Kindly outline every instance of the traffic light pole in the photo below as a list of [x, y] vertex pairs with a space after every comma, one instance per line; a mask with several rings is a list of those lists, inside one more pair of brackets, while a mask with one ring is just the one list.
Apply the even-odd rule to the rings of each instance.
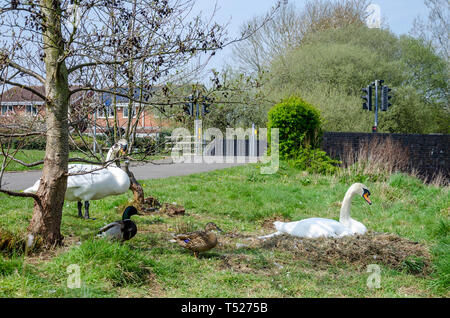
[[196, 109], [196, 113], [194, 114], [196, 114], [195, 119], [198, 120], [200, 116], [199, 112], [200, 113], [198, 100], [196, 100], [196, 104], [195, 105]]
[[375, 80], [375, 120], [374, 127], [372, 127], [372, 132], [375, 133], [377, 132], [378, 120], [378, 80]]
[[202, 159], [201, 159], [203, 144], [202, 122], [200, 119], [200, 108], [198, 100], [196, 97], [195, 102], [195, 110], [194, 131], [194, 163], [201, 163]]
[[[211, 104], [207, 104], [212, 100], [207, 97], [201, 95], [201, 98], [198, 93], [194, 93], [189, 96], [187, 103], [185, 103], [184, 110], [188, 115], [194, 117], [194, 150], [195, 158], [196, 162], [202, 162], [199, 161], [202, 154], [203, 143], [202, 122], [200, 119], [211, 111], [207, 110], [210, 105]], [[200, 106], [199, 99], [203, 101], [201, 105], [203, 110], [200, 110]]]
[[[387, 86], [383, 86], [384, 80], [375, 80], [375, 81], [361, 90], [366, 94], [362, 96], [363, 100], [363, 110], [372, 111], [372, 88], [375, 87], [375, 94], [374, 98], [375, 102], [375, 122], [373, 127], [372, 125], [372, 132], [375, 133], [378, 131], [378, 113], [380, 108], [382, 112], [383, 111], [387, 111], [390, 106], [389, 100], [391, 97], [388, 93], [392, 90]], [[378, 103], [379, 89], [381, 93], [380, 103]]]

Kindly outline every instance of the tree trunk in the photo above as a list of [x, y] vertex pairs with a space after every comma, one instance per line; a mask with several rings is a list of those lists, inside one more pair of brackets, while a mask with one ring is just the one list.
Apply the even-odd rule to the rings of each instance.
[[67, 185], [68, 158], [69, 154], [68, 143], [68, 106], [70, 93], [68, 83], [68, 74], [64, 59], [64, 44], [61, 29], [61, 17], [60, 0], [41, 0], [42, 12], [45, 18], [42, 23], [44, 28], [43, 36], [46, 72], [45, 92], [46, 96], [46, 148], [41, 182], [36, 194], [40, 199], [40, 205], [35, 201], [33, 215], [28, 229], [33, 234], [42, 237], [47, 246], [61, 243], [63, 238], [60, 231], [64, 198]]

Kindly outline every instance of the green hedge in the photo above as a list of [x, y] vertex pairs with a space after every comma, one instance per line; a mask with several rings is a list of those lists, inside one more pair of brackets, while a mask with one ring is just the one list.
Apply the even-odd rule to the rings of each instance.
[[272, 107], [268, 114], [269, 142], [270, 145], [270, 136], [271, 128], [279, 128], [279, 148], [280, 158], [288, 160], [289, 164], [301, 170], [305, 170], [311, 173], [330, 174], [337, 172], [340, 162], [332, 159], [319, 149], [321, 137], [323, 133], [321, 127], [321, 119], [319, 111], [312, 105], [298, 97], [293, 96]]
[[320, 174], [329, 175], [333, 174], [337, 172], [342, 161], [332, 159], [323, 151], [319, 149], [312, 149], [309, 147], [305, 148], [301, 148], [298, 152], [295, 159], [291, 160], [291, 165], [298, 169], [307, 171], [311, 173], [316, 173]]
[[298, 97], [293, 96], [276, 105], [268, 112], [269, 143], [270, 145], [270, 134], [271, 128], [279, 128], [279, 149], [281, 158], [287, 159], [296, 157], [299, 149], [303, 147], [310, 147], [315, 148], [319, 146], [320, 142], [320, 138], [322, 134], [320, 113], [315, 107]]
[[[17, 138], [13, 139], [11, 144], [11, 148], [16, 148], [20, 147], [21, 149], [34, 150], [45, 150], [46, 144], [46, 136], [37, 136], [29, 138], [25, 141], [21, 138]], [[78, 150], [78, 146], [82, 151], [87, 151], [87, 148], [79, 136], [74, 136], [73, 138], [75, 145], [71, 142], [69, 142], [69, 150]], [[93, 144], [93, 138], [89, 136], [83, 136], [84, 140], [88, 146]], [[97, 138], [97, 143], [102, 147], [107, 147], [106, 141], [101, 138]], [[25, 145], [22, 144], [26, 141]]]
[[[147, 153], [149, 155], [153, 155], [161, 153], [165, 147], [165, 141], [164, 136], [168, 134], [166, 133], [156, 139], [149, 137], [137, 137], [133, 146], [136, 151]], [[19, 148], [26, 150], [45, 150], [46, 144], [46, 136], [37, 136], [28, 138], [25, 145], [23, 145], [24, 141], [23, 139], [16, 138], [11, 141], [11, 148]], [[74, 151], [81, 149], [83, 151], [89, 151], [79, 136], [73, 136], [73, 141], [76, 143], [69, 142], [69, 150]], [[111, 147], [109, 139], [104, 136], [99, 135], [97, 138], [97, 144], [102, 148], [107, 148]], [[88, 147], [91, 147], [93, 143], [93, 137], [87, 136], [83, 136], [84, 141]]]

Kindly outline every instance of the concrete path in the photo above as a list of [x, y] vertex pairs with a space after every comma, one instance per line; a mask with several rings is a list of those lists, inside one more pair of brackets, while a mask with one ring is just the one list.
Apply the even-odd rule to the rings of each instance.
[[[149, 163], [145, 164], [131, 164], [130, 169], [135, 175], [135, 177], [139, 180], [162, 178], [173, 176], [179, 176], [221, 169], [246, 164], [244, 163], [172, 163], [172, 159], [162, 160], [156, 161], [157, 164], [153, 164]], [[33, 185], [41, 176], [41, 170], [34, 170], [36, 171], [18, 172], [13, 172], [5, 173], [3, 177], [2, 186], [5, 189], [18, 191], [23, 190]]]

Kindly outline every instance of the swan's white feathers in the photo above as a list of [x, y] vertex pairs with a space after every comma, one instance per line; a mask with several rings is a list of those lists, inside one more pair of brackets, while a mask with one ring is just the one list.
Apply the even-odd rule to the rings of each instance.
[[65, 198], [69, 201], [85, 201], [102, 199], [107, 196], [121, 194], [127, 191], [130, 185], [130, 180], [127, 174], [121, 168], [112, 166], [98, 170], [100, 166], [92, 165], [87, 165], [75, 164], [69, 166], [69, 172], [71, 173], [90, 172], [85, 174], [73, 175], [68, 178], [68, 184]]
[[[67, 189], [65, 195], [65, 199], [69, 201], [86, 201], [102, 199], [107, 196], [125, 193], [129, 188], [130, 184], [130, 180], [126, 172], [118, 167], [110, 165], [104, 169], [102, 166], [89, 164], [72, 164], [68, 166], [68, 171], [71, 175], [67, 178]], [[121, 139], [110, 148], [107, 155], [106, 162], [115, 159], [119, 151], [125, 151], [127, 146], [127, 140]], [[36, 193], [40, 183], [40, 178], [33, 186], [24, 190], [25, 193]]]
[[[107, 196], [121, 194], [127, 191], [130, 185], [130, 180], [127, 174], [120, 167], [110, 166], [99, 170], [99, 165], [72, 164], [68, 168], [70, 173], [77, 173], [90, 172], [84, 174], [72, 175], [68, 177], [67, 188], [65, 195], [65, 199], [69, 201], [86, 201], [102, 199]], [[40, 180], [39, 178], [33, 186], [23, 191], [26, 192], [35, 193], [39, 186]]]
[[329, 237], [340, 237], [352, 234], [350, 230], [338, 221], [332, 219], [318, 218], [311, 218], [303, 220], [294, 222], [273, 222], [278, 232], [281, 232], [297, 236], [299, 233], [302, 237], [315, 238], [326, 236]]
[[[345, 236], [357, 234], [362, 234], [366, 233], [367, 229], [363, 224], [355, 220], [350, 217], [350, 206], [352, 198], [357, 195], [363, 196], [368, 190], [366, 186], [359, 183], [355, 183], [348, 189], [343, 201], [339, 221], [331, 219], [319, 218], [310, 218], [298, 221], [290, 222], [273, 222], [277, 232], [264, 236], [258, 237], [261, 239], [265, 239], [284, 234], [288, 234], [294, 236], [306, 238], [311, 238], [326, 237], [339, 238]], [[370, 204], [370, 201], [365, 200]]]
[[362, 223], [352, 219], [350, 223], [347, 226], [350, 230], [352, 234], [364, 234], [367, 232], [367, 228]]

